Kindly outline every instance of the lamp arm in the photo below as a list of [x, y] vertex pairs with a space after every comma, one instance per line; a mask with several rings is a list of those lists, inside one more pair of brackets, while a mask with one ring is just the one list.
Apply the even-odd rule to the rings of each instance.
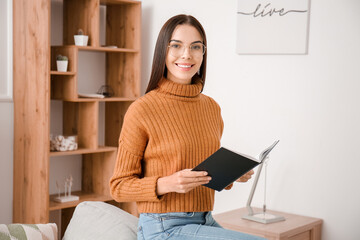
[[249, 215], [253, 215], [253, 211], [251, 207], [251, 203], [256, 189], [257, 185], [261, 172], [264, 162], [263, 160], [262, 163], [259, 165], [258, 170], [255, 177], [251, 190], [246, 206], [248, 210]]

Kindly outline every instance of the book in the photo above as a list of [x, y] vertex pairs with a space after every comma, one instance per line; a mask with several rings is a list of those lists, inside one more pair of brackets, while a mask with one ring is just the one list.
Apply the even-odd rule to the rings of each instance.
[[82, 93], [78, 93], [78, 96], [82, 98], [105, 98], [105, 96], [101, 94], [90, 94]]
[[232, 183], [243, 175], [263, 162], [267, 157], [272, 150], [277, 144], [280, 140], [277, 140], [270, 146], [262, 151], [259, 156], [259, 159], [240, 153], [235, 152], [224, 147], [222, 147], [194, 168], [193, 167], [192, 171], [206, 171], [211, 178], [210, 182], [204, 185], [204, 186], [208, 187], [217, 191], [221, 191], [227, 186]]

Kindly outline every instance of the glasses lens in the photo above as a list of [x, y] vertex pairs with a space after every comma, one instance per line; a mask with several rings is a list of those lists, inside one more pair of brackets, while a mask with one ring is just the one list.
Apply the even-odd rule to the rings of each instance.
[[174, 42], [169, 44], [169, 52], [172, 56], [177, 57], [181, 56], [183, 53], [185, 48], [184, 47], [181, 43], [179, 43]]
[[204, 55], [205, 51], [205, 47], [204, 44], [200, 43], [194, 43], [190, 45], [190, 50], [192, 55], [195, 56], [200, 56]]
[[[169, 52], [172, 56], [177, 57], [179, 57], [183, 55], [185, 50], [185, 46], [182, 44], [177, 42], [173, 42], [169, 44]], [[206, 48], [204, 44], [200, 43], [194, 43], [189, 46], [189, 52], [192, 56], [197, 57], [204, 55]]]

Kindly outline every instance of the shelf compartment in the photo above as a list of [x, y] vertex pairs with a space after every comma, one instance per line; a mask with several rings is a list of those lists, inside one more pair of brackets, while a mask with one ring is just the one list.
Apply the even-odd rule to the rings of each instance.
[[138, 63], [140, 62], [140, 54], [131, 54], [127, 53], [125, 54], [107, 53], [106, 58], [106, 84], [110, 86], [114, 89], [114, 97], [126, 97], [135, 98], [140, 97], [140, 84], [141, 80], [140, 71]]
[[93, 150], [97, 149], [98, 145], [98, 137], [99, 107], [99, 102], [83, 102], [79, 103], [75, 102], [63, 102], [63, 135], [78, 135], [78, 147], [81, 148], [93, 149]]
[[91, 46], [99, 47], [99, 22], [100, 16], [99, 5], [99, 1], [97, 0], [90, 1], [86, 0], [63, 0], [63, 45], [74, 45], [74, 35], [76, 35], [79, 29], [83, 30], [84, 34], [89, 36], [88, 44]]
[[102, 146], [98, 146], [98, 148], [96, 149], [92, 149], [80, 148], [76, 150], [72, 151], [56, 152], [50, 152], [50, 157], [62, 156], [73, 155], [89, 154], [94, 153], [109, 152], [113, 151], [117, 151], [117, 147]]
[[66, 74], [54, 74], [52, 75], [51, 76], [51, 83], [50, 81], [51, 89], [51, 99], [57, 100], [70, 99], [76, 99], [77, 97], [77, 82], [75, 77], [75, 73], [74, 75]]
[[108, 102], [105, 106], [105, 145], [110, 146], [118, 146], [118, 143], [122, 125], [123, 125], [123, 121], [127, 110], [131, 104], [133, 102]]
[[110, 195], [110, 189], [109, 182], [113, 174], [116, 160], [116, 150], [111, 152], [97, 153], [91, 154], [87, 154], [83, 155], [82, 164], [82, 191], [95, 193], [101, 195]]
[[50, 194], [49, 203], [49, 211], [59, 210], [68, 208], [75, 207], [80, 203], [86, 201], [111, 201], [112, 199], [113, 198], [109, 195], [103, 195], [92, 193], [87, 193], [80, 191], [76, 191], [71, 194], [79, 196], [81, 198], [77, 201], [76, 201], [61, 203], [53, 201], [51, 200], [55, 197], [57, 197], [57, 194], [51, 195]]
[[[139, 30], [141, 27], [141, 3], [133, 1], [133, 4], [119, 4], [122, 1], [106, 1], [106, 36], [105, 45], [114, 45], [121, 48], [139, 49], [141, 45], [141, 33]], [[125, 2], [129, 3], [129, 1]]]
[[95, 1], [81, 0], [64, 0], [64, 9], [63, 7], [64, 16], [63, 41], [64, 45], [74, 45], [74, 35], [77, 33], [78, 29], [82, 29], [85, 35], [89, 35], [89, 41], [88, 45], [94, 47], [100, 47], [100, 26], [99, 22], [100, 14], [100, 4], [106, 6], [106, 45], [114, 45], [120, 48], [139, 49], [141, 36], [140, 37], [141, 21], [141, 1], [118, 0], [99, 0]]
[[[52, 46], [51, 49], [51, 72], [53, 72], [60, 73], [55, 70], [57, 69], [56, 62], [56, 57], [59, 55], [67, 56], [68, 58], [68, 72], [75, 73], [77, 72], [77, 66], [78, 52], [76, 48], [72, 46]], [[61, 75], [68, 75], [66, 71], [65, 73]]]
[[50, 200], [57, 196], [57, 194], [50, 195], [49, 200], [49, 209], [50, 211], [74, 207], [78, 205], [80, 202], [87, 201], [111, 201], [109, 182], [112, 175], [115, 164], [116, 158], [116, 153], [115, 148], [111, 148], [112, 151], [92, 153], [82, 155], [82, 190], [71, 193], [80, 197], [79, 201], [75, 201], [63, 203], [60, 203]]
[[66, 72], [52, 71], [50, 71], [50, 75], [75, 75], [76, 73], [72, 71], [70, 72], [71, 71]]

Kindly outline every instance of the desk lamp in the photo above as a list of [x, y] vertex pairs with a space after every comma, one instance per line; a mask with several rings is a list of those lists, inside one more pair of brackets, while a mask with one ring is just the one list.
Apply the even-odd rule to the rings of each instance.
[[[259, 159], [261, 163], [258, 168], [258, 170], [255, 178], [254, 181], [246, 206], [248, 210], [248, 214], [241, 218], [245, 219], [258, 222], [265, 224], [277, 222], [286, 220], [285, 219], [285, 218], [281, 216], [277, 216], [266, 212], [266, 185], [268, 156], [270, 152], [275, 146], [279, 141], [280, 140], [277, 140], [268, 148], [261, 153]], [[264, 202], [262, 212], [258, 213], [254, 213], [253, 208], [252, 210], [251, 204], [257, 185], [262, 170], [264, 163], [265, 165], [265, 175], [264, 196]]]

